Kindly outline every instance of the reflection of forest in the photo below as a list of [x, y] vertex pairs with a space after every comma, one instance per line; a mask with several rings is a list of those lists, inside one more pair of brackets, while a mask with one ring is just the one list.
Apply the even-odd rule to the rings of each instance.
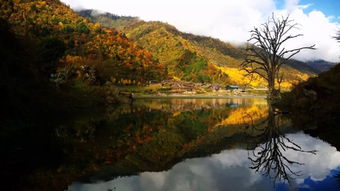
[[340, 130], [339, 126], [340, 122], [340, 115], [339, 115], [335, 112], [330, 115], [324, 115], [322, 118], [318, 117], [312, 117], [308, 114], [302, 112], [298, 114], [300, 115], [295, 115], [291, 116], [292, 122], [295, 128], [301, 129], [308, 134], [309, 134], [314, 137], [318, 137], [322, 139], [323, 140], [325, 140], [333, 146], [337, 148], [338, 152], [340, 149], [340, 139], [339, 141], [340, 134]]
[[168, 112], [189, 111], [205, 109], [216, 109], [224, 106], [232, 108], [236, 108], [242, 106], [247, 106], [255, 104], [258, 105], [266, 105], [265, 99], [252, 99], [236, 98], [233, 99], [146, 99], [136, 100], [135, 105], [138, 107], [145, 107], [151, 110], [158, 110], [164, 112]]
[[243, 107], [235, 109], [228, 117], [219, 123], [214, 126], [216, 126], [238, 125], [245, 124], [255, 123], [258, 120], [260, 120], [264, 118], [268, 115], [268, 106], [254, 105], [253, 106], [247, 107]]
[[247, 99], [218, 99], [214, 100], [166, 99], [164, 100], [138, 100], [132, 105], [123, 106], [102, 114], [81, 117], [59, 127], [55, 131], [64, 154], [63, 161], [59, 166], [51, 168], [40, 168], [32, 174], [31, 179], [35, 184], [48, 187], [52, 190], [58, 190], [65, 189], [68, 184], [81, 178], [88, 180], [109, 179], [117, 176], [133, 174], [145, 171], [160, 171], [169, 169], [175, 164], [186, 158], [206, 156], [226, 149], [237, 148], [248, 149], [247, 139], [255, 140], [252, 148], [256, 147], [257, 141], [264, 141], [257, 138], [263, 130], [254, 130], [251, 126], [251, 122], [260, 123], [266, 119], [267, 106], [265, 100]]

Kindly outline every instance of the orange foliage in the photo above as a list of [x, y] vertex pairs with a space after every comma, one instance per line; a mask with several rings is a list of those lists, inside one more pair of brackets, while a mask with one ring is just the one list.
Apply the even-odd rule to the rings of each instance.
[[137, 46], [134, 42], [130, 41], [124, 34], [119, 33], [113, 29], [103, 28], [98, 24], [90, 23], [88, 19], [83, 18], [74, 12], [68, 7], [58, 1], [16, 1], [11, 5], [7, 5], [1, 8], [7, 9], [0, 12], [8, 15], [8, 20], [16, 34], [32, 38], [36, 42], [52, 36], [63, 40], [67, 44], [67, 49], [64, 62], [69, 63], [91, 63], [85, 60], [98, 60], [93, 63], [103, 63], [107, 60], [113, 59], [117, 61], [109, 63], [116, 65], [117, 70], [111, 72], [107, 75], [117, 78], [124, 78], [128, 80], [134, 80], [142, 83], [147, 80], [156, 79], [160, 79], [165, 77], [165, 69], [157, 62], [153, 58], [150, 53]]

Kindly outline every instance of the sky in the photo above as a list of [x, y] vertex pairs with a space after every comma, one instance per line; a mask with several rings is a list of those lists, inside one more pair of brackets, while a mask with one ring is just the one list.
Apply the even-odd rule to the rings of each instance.
[[301, 32], [304, 36], [287, 43], [286, 48], [295, 48], [315, 44], [317, 49], [313, 51], [307, 50], [300, 53], [294, 58], [304, 61], [322, 59], [332, 62], [340, 62], [340, 44], [333, 38], [340, 29], [340, 0], [236, 0], [161, 0], [94, 0], [60, 0], [74, 9], [94, 9], [119, 15], [130, 16], [136, 16], [147, 21], [162, 21], [175, 26], [180, 31], [217, 38], [224, 41], [233, 43], [238, 45], [246, 42], [249, 38], [251, 29], [258, 26], [267, 21], [268, 17], [273, 13], [277, 16], [284, 16], [289, 14], [292, 19], [299, 24], [299, 30], [293, 31], [296, 34]]

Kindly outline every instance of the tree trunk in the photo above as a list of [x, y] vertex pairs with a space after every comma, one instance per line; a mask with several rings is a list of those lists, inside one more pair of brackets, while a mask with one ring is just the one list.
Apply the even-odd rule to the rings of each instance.
[[275, 75], [269, 75], [268, 78], [268, 99], [271, 100], [275, 99], [276, 92], [275, 87]]

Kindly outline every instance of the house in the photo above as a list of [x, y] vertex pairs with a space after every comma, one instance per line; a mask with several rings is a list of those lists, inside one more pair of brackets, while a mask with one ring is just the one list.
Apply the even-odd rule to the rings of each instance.
[[239, 87], [235, 85], [229, 85], [224, 88], [227, 90], [234, 90], [239, 89]]

